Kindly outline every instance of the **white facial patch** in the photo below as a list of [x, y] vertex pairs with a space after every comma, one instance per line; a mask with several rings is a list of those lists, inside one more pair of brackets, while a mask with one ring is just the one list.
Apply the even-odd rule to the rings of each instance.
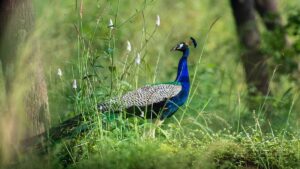
[[180, 50], [183, 46], [182, 42], [180, 45], [179, 43], [179, 48]]

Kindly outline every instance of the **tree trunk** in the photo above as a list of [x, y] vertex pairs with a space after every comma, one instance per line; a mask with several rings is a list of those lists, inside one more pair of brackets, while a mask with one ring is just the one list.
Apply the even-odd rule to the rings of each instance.
[[46, 84], [44, 78], [41, 59], [39, 56], [38, 40], [32, 36], [34, 34], [33, 30], [34, 22], [33, 12], [31, 0], [6, 0], [0, 2], [0, 58], [2, 65], [2, 71], [4, 75], [6, 95], [6, 101], [5, 106], [1, 108], [0, 135], [2, 139], [2, 155], [7, 157], [13, 146], [14, 150], [20, 139], [44, 132], [49, 122], [48, 100]]
[[267, 29], [272, 32], [272, 36], [276, 37], [276, 44], [277, 50], [279, 49], [281, 50], [285, 48], [290, 46], [290, 44], [286, 35], [286, 32], [284, 26], [283, 26], [279, 11], [278, 12], [277, 1], [275, 0], [255, 0], [255, 5], [256, 9], [261, 17]]
[[256, 9], [262, 18], [268, 30], [282, 29], [282, 24], [279, 12], [278, 11], [277, 4], [276, 0], [255, 0], [255, 5]]
[[269, 84], [268, 67], [266, 62], [266, 58], [260, 50], [260, 35], [257, 26], [255, 16], [255, 5], [254, 0], [231, 0], [231, 4], [233, 11], [234, 18], [237, 26], [237, 30], [239, 37], [241, 43], [244, 49], [242, 56], [242, 60], [244, 67], [246, 75], [246, 79], [248, 86], [248, 90], [250, 94], [254, 96], [258, 94], [267, 95], [269, 90]]

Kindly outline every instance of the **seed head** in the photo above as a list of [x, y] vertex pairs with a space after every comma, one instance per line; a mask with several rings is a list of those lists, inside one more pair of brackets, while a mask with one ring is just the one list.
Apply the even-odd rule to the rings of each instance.
[[136, 60], [135, 58], [135, 62], [138, 66], [141, 62], [141, 58], [140, 53], [137, 53]]
[[130, 41], [127, 41], [127, 51], [130, 52], [132, 48], [131, 49], [131, 45]]
[[77, 81], [75, 80], [73, 80], [72, 87], [73, 89], [77, 89]]
[[58, 67], [57, 74], [59, 77], [62, 77], [62, 70], [59, 68]]
[[156, 25], [157, 27], [160, 26], [160, 16], [158, 14], [156, 20]]
[[111, 18], [109, 21], [108, 27], [111, 29], [115, 28], [114, 27], [114, 24]]

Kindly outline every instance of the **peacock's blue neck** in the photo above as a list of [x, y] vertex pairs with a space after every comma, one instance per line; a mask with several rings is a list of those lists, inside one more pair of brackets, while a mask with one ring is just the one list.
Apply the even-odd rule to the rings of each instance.
[[189, 54], [189, 50], [187, 47], [187, 49], [183, 51], [183, 55], [180, 60], [178, 65], [178, 69], [177, 76], [175, 82], [181, 83], [182, 89], [179, 93], [179, 94], [172, 98], [170, 100], [167, 105], [168, 109], [167, 111], [162, 114], [161, 119], [161, 120], [165, 120], [164, 119], [171, 116], [178, 110], [179, 106], [183, 105], [186, 101], [188, 97], [190, 88], [189, 74], [188, 70], [187, 59]]
[[180, 60], [178, 66], [177, 76], [175, 81], [178, 82], [180, 82], [183, 86], [185, 88], [189, 89], [190, 82], [189, 79], [189, 74], [188, 70], [187, 59], [189, 54], [189, 50], [187, 47], [187, 49], [183, 51], [183, 55]]

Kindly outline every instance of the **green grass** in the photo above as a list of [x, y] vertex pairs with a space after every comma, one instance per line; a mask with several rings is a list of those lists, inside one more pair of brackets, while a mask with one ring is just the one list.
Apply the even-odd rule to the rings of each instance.
[[[260, 132], [254, 129], [250, 129], [240, 133], [232, 133], [227, 130], [221, 131], [213, 134], [209, 134], [200, 130], [193, 130], [193, 133], [187, 134], [179, 139], [178, 136], [166, 139], [161, 137], [151, 140], [127, 136], [126, 138], [117, 138], [112, 132], [109, 137], [99, 138], [98, 133], [89, 133], [89, 138], [82, 138], [77, 140], [76, 145], [74, 142], [72, 147], [66, 146], [66, 142], [57, 148], [65, 150], [48, 154], [42, 161], [46, 167], [63, 167], [63, 162], [72, 162], [67, 168], [299, 168], [299, 139], [288, 137], [290, 138], [279, 137], [269, 134], [259, 134]], [[34, 163], [27, 159], [22, 164], [22, 168], [40, 168], [41, 163]]]
[[[41, 54], [45, 60], [48, 86], [52, 126], [55, 126], [64, 120], [83, 112], [94, 115], [95, 128], [87, 133], [71, 139], [63, 140], [50, 148], [48, 153], [41, 155], [32, 154], [28, 155], [20, 154], [15, 165], [10, 166], [17, 168], [54, 168], [162, 168], [300, 168], [299, 111], [299, 83], [289, 79], [289, 74], [279, 75], [275, 72], [272, 85], [273, 96], [263, 99], [273, 105], [274, 121], [268, 122], [263, 118], [264, 107], [263, 103], [254, 110], [247, 108], [246, 103], [248, 99], [242, 66], [239, 58], [240, 50], [230, 7], [228, 1], [206, 0], [200, 2], [191, 0], [183, 1], [115, 1], [85, 1], [81, 9], [79, 0], [75, 8], [75, 2], [35, 2], [37, 17], [36, 36], [40, 37], [42, 48]], [[140, 118], [124, 119], [120, 117], [103, 125], [103, 116], [97, 113], [96, 107], [97, 103], [147, 84], [172, 81], [175, 77], [180, 54], [169, 52], [170, 48], [182, 40], [187, 40], [191, 35], [198, 40], [199, 47], [191, 50], [189, 61], [190, 75], [192, 82], [191, 93], [187, 104], [157, 130], [156, 138], [150, 139], [144, 137], [153, 122]], [[287, 18], [287, 11], [300, 6], [293, 0], [279, 3], [284, 18]], [[135, 58], [140, 52], [142, 60], [140, 65], [135, 64]], [[131, 41], [132, 51], [126, 51], [127, 40]], [[161, 24], [158, 28], [155, 24], [157, 14], [161, 19]], [[115, 25], [114, 30], [107, 27], [111, 18]], [[218, 16], [220, 18], [209, 32], [210, 25]], [[57, 75], [58, 67], [64, 72], [62, 78]], [[77, 81], [78, 89], [71, 88], [73, 80]]]

